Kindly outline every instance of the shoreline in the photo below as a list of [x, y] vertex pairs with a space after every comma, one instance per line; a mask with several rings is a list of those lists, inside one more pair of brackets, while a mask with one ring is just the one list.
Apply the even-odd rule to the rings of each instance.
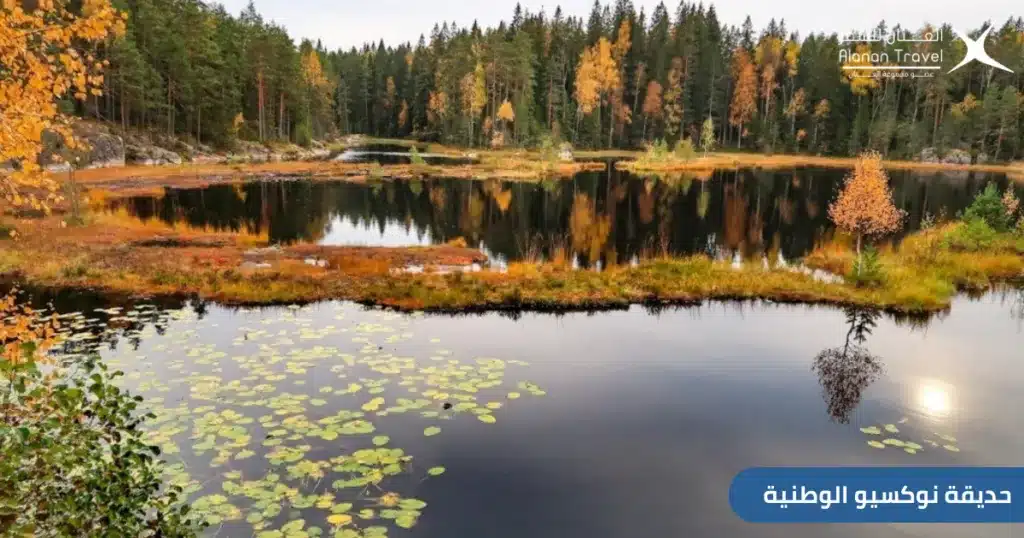
[[[945, 311], [959, 291], [976, 291], [1024, 277], [1024, 240], [1008, 235], [985, 251], [963, 252], [933, 246], [944, 235], [954, 231], [960, 223], [910, 235], [898, 251], [886, 248], [881, 257], [888, 278], [881, 287], [858, 287], [850, 283], [824, 281], [790, 266], [767, 267], [747, 262], [740, 268], [702, 256], [648, 258], [635, 266], [609, 266], [602, 271], [574, 270], [566, 263], [515, 262], [503, 270], [451, 271], [484, 263], [487, 256], [457, 240], [448, 244], [422, 247], [331, 247], [305, 243], [269, 247], [266, 235], [192, 229], [151, 221], [144, 224], [118, 214], [94, 214], [87, 225], [62, 228], [59, 216], [19, 221], [17, 238], [1, 240], [0, 277], [32, 287], [56, 290], [81, 290], [137, 297], [197, 297], [231, 306], [290, 304], [336, 299], [409, 311], [464, 313], [490, 311], [594, 311], [625, 308], [633, 304], [652, 306], [693, 305], [708, 300], [751, 300], [872, 308], [898, 314], [916, 315]], [[834, 244], [805, 256], [802, 266], [835, 274], [847, 274], [854, 260], [848, 245]], [[425, 268], [423, 272], [407, 271], [413, 266]]]

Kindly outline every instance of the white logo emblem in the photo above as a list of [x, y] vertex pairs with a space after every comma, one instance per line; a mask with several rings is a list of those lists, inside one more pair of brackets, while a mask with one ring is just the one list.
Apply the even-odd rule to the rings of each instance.
[[958, 69], [973, 60], [976, 60], [984, 64], [1012, 73], [1014, 72], [988, 55], [984, 48], [984, 44], [987, 37], [993, 26], [988, 26], [976, 40], [972, 40], [966, 33], [961, 32], [954, 28], [953, 32], [966, 44], [967, 48], [966, 54], [963, 60], [957, 65], [949, 71], [950, 73]]

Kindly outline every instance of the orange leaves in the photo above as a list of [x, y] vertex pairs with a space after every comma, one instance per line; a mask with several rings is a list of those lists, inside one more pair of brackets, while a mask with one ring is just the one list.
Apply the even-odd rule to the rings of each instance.
[[507, 122], [511, 122], [515, 120], [515, 115], [514, 110], [510, 101], [505, 100], [501, 105], [497, 113], [497, 118]]
[[447, 107], [448, 97], [446, 92], [440, 91], [435, 92], [431, 90], [428, 97], [428, 121], [432, 124], [436, 124], [443, 120], [447, 114]]
[[662, 85], [655, 80], [651, 80], [648, 84], [642, 110], [645, 115], [652, 118], [660, 118], [662, 114]]
[[756, 110], [757, 90], [757, 80], [754, 66], [748, 53], [742, 48], [737, 48], [733, 55], [732, 66], [733, 76], [736, 86], [730, 106], [730, 113], [729, 120], [730, 124], [737, 127], [747, 124], [753, 117]]
[[881, 156], [873, 151], [860, 155], [856, 163], [854, 172], [846, 178], [844, 187], [838, 198], [829, 208], [829, 216], [836, 225], [844, 231], [858, 235], [877, 236], [889, 234], [899, 230], [904, 217], [904, 212], [896, 208], [893, 203], [887, 175], [882, 167]]
[[[55, 198], [56, 184], [42, 175], [37, 160], [42, 148], [41, 138], [44, 131], [53, 131], [64, 136], [72, 148], [74, 144], [69, 127], [71, 119], [59, 114], [54, 102], [70, 92], [78, 99], [100, 94], [103, 79], [101, 73], [103, 66], [80, 51], [124, 32], [124, 17], [110, 5], [109, 0], [87, 0], [82, 6], [81, 15], [76, 15], [67, 0], [44, 0], [35, 9], [25, 12], [18, 1], [4, 0], [4, 11], [0, 12], [0, 62], [6, 72], [0, 79], [0, 136], [0, 162], [13, 161], [19, 163], [20, 171], [0, 178], [0, 195], [10, 201], [44, 210]], [[42, 198], [35, 194], [20, 192], [26, 188], [48, 191]]]
[[27, 306], [16, 304], [12, 294], [0, 299], [0, 347], [0, 359], [11, 363], [18, 364], [26, 361], [33, 360], [54, 344], [57, 338], [60, 324], [55, 315], [45, 319], [40, 313]]

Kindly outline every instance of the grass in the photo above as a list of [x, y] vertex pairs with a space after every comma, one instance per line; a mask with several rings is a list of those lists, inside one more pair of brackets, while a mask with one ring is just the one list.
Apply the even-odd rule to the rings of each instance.
[[[514, 263], [505, 271], [407, 273], [399, 270], [411, 265], [434, 267], [462, 266], [485, 260], [482, 254], [460, 242], [432, 247], [390, 248], [362, 247], [324, 247], [307, 243], [266, 250], [266, 235], [219, 232], [151, 221], [143, 223], [123, 214], [93, 214], [85, 226], [61, 228], [57, 217], [18, 222], [19, 236], [0, 249], [0, 274], [36, 287], [90, 289], [118, 295], [159, 296], [193, 295], [230, 304], [266, 304], [341, 299], [411, 310], [464, 311], [499, 309], [552, 310], [621, 308], [631, 304], [688, 304], [707, 299], [750, 299], [872, 307], [907, 313], [923, 313], [944, 310], [957, 290], [974, 290], [1024, 275], [1024, 237], [1009, 233], [999, 234], [981, 250], [969, 250], [949, 239], [962, 231], [963, 223], [949, 224], [909, 236], [900, 247], [880, 250], [881, 284], [872, 288], [819, 280], [801, 272], [752, 264], [738, 269], [702, 256], [678, 258], [657, 257], [634, 266], [612, 266], [600, 272], [572, 269], [563, 261]], [[805, 259], [806, 266], [847, 275], [855, 258], [847, 243], [837, 242], [819, 248]], [[317, 266], [307, 263], [309, 259], [322, 260]]]

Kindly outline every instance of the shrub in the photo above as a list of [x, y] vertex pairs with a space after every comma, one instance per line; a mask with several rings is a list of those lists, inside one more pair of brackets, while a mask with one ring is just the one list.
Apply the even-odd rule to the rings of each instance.
[[296, 125], [295, 130], [295, 143], [306, 148], [311, 147], [313, 136], [311, 126], [308, 120], [303, 120]]
[[989, 183], [984, 190], [976, 196], [972, 203], [963, 213], [962, 220], [968, 222], [979, 219], [984, 221], [990, 228], [996, 231], [1004, 231], [1008, 230], [1012, 222], [997, 187], [994, 183]]
[[421, 165], [426, 165], [426, 162], [420, 154], [418, 150], [415, 146], [411, 146], [409, 151], [410, 159], [411, 164], [420, 166]]
[[662, 139], [655, 140], [647, 149], [647, 152], [645, 156], [648, 160], [655, 162], [663, 162], [669, 159], [670, 155], [667, 142]]
[[682, 139], [677, 142], [674, 153], [677, 158], [688, 161], [697, 157], [697, 153], [691, 140], [688, 138], [686, 139]]
[[160, 448], [146, 445], [143, 424], [154, 415], [139, 412], [140, 397], [133, 397], [116, 386], [113, 380], [122, 373], [109, 371], [97, 356], [38, 366], [55, 328], [28, 310], [18, 310], [10, 298], [0, 300], [1, 330], [10, 337], [0, 344], [0, 469], [0, 536], [158, 536], [182, 538], [195, 536], [202, 527], [182, 502], [180, 486], [163, 486], [163, 462], [158, 459]]
[[1024, 237], [1024, 216], [1022, 216], [1017, 222], [1015, 229], [1015, 233], [1019, 236]]
[[977, 251], [991, 247], [996, 238], [997, 232], [982, 218], [976, 216], [953, 228], [943, 239], [943, 245], [947, 248], [965, 251]]
[[876, 287], [881, 285], [884, 281], [884, 274], [881, 267], [877, 250], [869, 245], [864, 250], [863, 255], [859, 257], [855, 260], [848, 278], [856, 287]]

